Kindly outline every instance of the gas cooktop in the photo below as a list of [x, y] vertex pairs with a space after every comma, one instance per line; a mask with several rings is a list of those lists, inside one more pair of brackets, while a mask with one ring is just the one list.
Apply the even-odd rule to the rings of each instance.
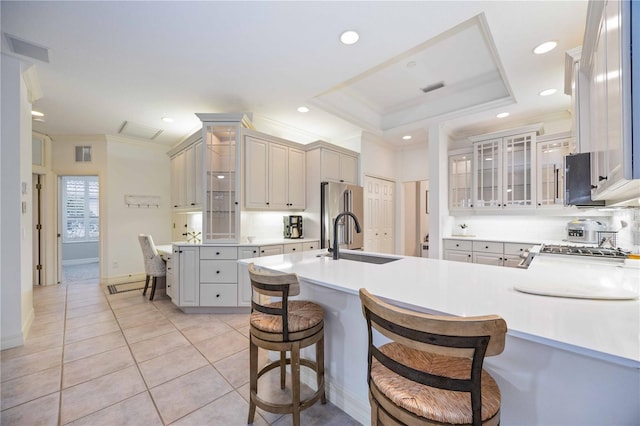
[[571, 255], [580, 256], [586, 256], [613, 259], [626, 259], [629, 253], [619, 248], [615, 248], [580, 246], [558, 245], [542, 245], [539, 252], [543, 254]]

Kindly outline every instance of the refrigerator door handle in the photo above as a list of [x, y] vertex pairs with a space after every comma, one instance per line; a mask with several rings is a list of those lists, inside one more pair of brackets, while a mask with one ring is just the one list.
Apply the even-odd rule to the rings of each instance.
[[[353, 238], [351, 224], [351, 218], [347, 216], [343, 217], [344, 223], [343, 228], [344, 234], [344, 238], [343, 240], [345, 244], [349, 245], [353, 243]], [[353, 207], [353, 195], [351, 190], [346, 189], [343, 194], [343, 199], [344, 211], [348, 211], [351, 212]]]

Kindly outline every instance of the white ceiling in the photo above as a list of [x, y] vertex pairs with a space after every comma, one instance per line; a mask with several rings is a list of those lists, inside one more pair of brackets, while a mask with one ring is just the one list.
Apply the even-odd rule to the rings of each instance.
[[[152, 142], [171, 146], [200, 127], [195, 112], [252, 112], [259, 122], [298, 130], [303, 142], [321, 139], [339, 143], [368, 129], [392, 143], [401, 144], [401, 135], [414, 132], [417, 141], [425, 140], [424, 124], [432, 120], [443, 120], [454, 135], [466, 135], [483, 130], [507, 128], [567, 113], [571, 98], [563, 94], [564, 52], [582, 44], [587, 1], [558, 1], [288, 2], [164, 2], [13, 2], [1, 1], [2, 32], [49, 49], [49, 63], [16, 56], [34, 64], [43, 97], [34, 102], [34, 108], [45, 113], [44, 122], [34, 121], [33, 130], [54, 136], [64, 134], [117, 134], [125, 121], [137, 127], [163, 130]], [[340, 44], [338, 35], [347, 28], [359, 31], [361, 40], [351, 47]], [[558, 48], [545, 55], [532, 55], [532, 48], [546, 40], [558, 40]], [[446, 87], [424, 94], [418, 89], [444, 80]], [[557, 94], [543, 98], [537, 94], [546, 88], [557, 88]], [[8, 44], [4, 33], [1, 52], [14, 56]], [[512, 115], [500, 121], [494, 116], [505, 110]], [[295, 110], [304, 104], [311, 109], [305, 115]], [[165, 115], [175, 119], [171, 125], [160, 121]]]

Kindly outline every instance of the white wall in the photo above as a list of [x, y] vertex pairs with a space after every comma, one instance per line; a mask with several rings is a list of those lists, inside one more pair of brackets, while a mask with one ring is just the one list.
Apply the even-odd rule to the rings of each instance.
[[[151, 143], [139, 142], [117, 137], [107, 136], [107, 176], [104, 189], [101, 187], [102, 200], [106, 200], [106, 223], [104, 227], [106, 249], [101, 259], [101, 269], [105, 280], [114, 282], [132, 275], [144, 272], [143, 258], [137, 237], [140, 233], [152, 235], [156, 245], [171, 243], [170, 166], [169, 158], [166, 154], [166, 147], [159, 147]], [[125, 206], [124, 195], [160, 196], [160, 208], [130, 208]]]
[[0, 200], [0, 266], [1, 332], [0, 345], [2, 349], [18, 346], [22, 344], [33, 320], [33, 296], [32, 292], [31, 211], [32, 198], [31, 191], [31, 106], [28, 100], [28, 91], [21, 74], [21, 63], [12, 57], [2, 55], [1, 59], [1, 118], [2, 122], [0, 152], [1, 195]]
[[397, 176], [396, 168], [395, 153], [393, 147], [377, 136], [368, 132], [363, 132], [362, 136], [360, 156], [362, 177], [366, 175], [382, 178], [395, 181]]

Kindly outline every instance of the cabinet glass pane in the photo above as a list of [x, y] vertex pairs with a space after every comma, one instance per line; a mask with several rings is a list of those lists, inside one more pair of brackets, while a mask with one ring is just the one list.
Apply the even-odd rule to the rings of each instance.
[[502, 139], [475, 144], [476, 182], [475, 207], [499, 207], [501, 203], [500, 178], [500, 166], [501, 162], [500, 155], [500, 146]]
[[504, 154], [505, 172], [505, 187], [504, 202], [505, 206], [533, 206], [532, 193], [531, 170], [531, 156], [532, 136], [530, 135], [505, 138], [505, 150]]
[[564, 156], [569, 155], [570, 151], [570, 139], [565, 139], [538, 143], [538, 148], [536, 161], [538, 165], [537, 188], [537, 198], [538, 206], [564, 205]]
[[238, 130], [236, 125], [217, 124], [205, 124], [205, 132], [206, 148], [205, 152], [206, 170], [206, 195], [204, 217], [205, 240], [232, 240], [236, 238], [236, 195], [235, 191], [236, 185], [236, 135]]
[[450, 201], [450, 208], [467, 208], [472, 207], [472, 183], [471, 154], [450, 157], [449, 170], [450, 193], [449, 197]]

